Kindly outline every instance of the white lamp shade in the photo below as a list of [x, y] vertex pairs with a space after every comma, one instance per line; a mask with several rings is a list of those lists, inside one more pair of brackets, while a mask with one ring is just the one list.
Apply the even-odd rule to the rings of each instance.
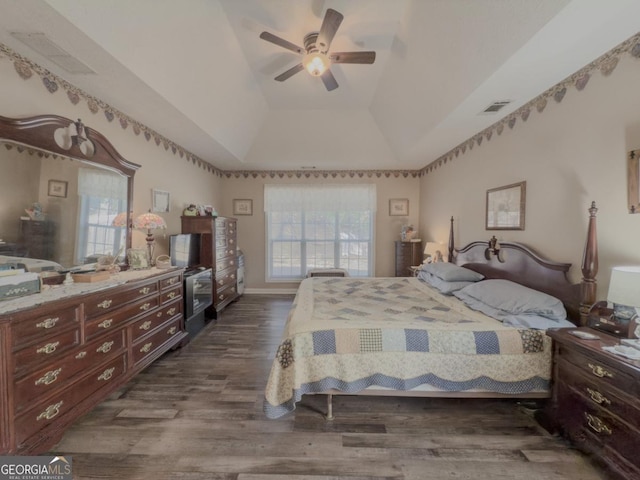
[[612, 271], [607, 299], [609, 302], [620, 305], [634, 307], [640, 307], [640, 267], [634, 266], [627, 266], [623, 267], [614, 267]]
[[431, 242], [427, 242], [425, 246], [424, 253], [424, 255], [427, 255], [434, 256], [436, 252], [438, 250], [444, 255], [446, 251], [446, 249], [445, 245], [441, 243]]

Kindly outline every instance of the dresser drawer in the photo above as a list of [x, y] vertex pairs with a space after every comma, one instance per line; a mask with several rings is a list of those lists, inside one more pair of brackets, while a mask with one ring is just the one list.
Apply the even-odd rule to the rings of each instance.
[[599, 379], [592, 376], [588, 376], [574, 368], [573, 365], [560, 359], [558, 362], [559, 376], [565, 382], [570, 385], [573, 390], [584, 398], [585, 405], [594, 408], [599, 407], [605, 409], [620, 418], [624, 419], [636, 428], [640, 428], [640, 409], [637, 401], [614, 388], [607, 385]]
[[223, 272], [221, 271], [225, 270], [233, 268], [234, 270], [237, 265], [237, 259], [234, 255], [230, 257], [226, 257], [221, 260], [216, 262], [216, 277], [217, 279], [218, 272]]
[[236, 255], [236, 250], [235, 248], [231, 248], [227, 246], [226, 248], [220, 248], [216, 249], [216, 259], [218, 260], [222, 259], [226, 257], [231, 257]]
[[181, 310], [177, 302], [169, 306], [165, 307], [155, 313], [144, 317], [132, 324], [130, 328], [132, 341], [135, 342], [140, 338], [146, 335], [173, 316], [181, 311]]
[[626, 374], [615, 367], [607, 363], [605, 359], [597, 359], [590, 358], [574, 350], [560, 346], [559, 351], [559, 359], [569, 362], [574, 365], [589, 378], [595, 378], [608, 385], [612, 386], [633, 396], [637, 396], [640, 392], [640, 388], [632, 376]]
[[154, 281], [138, 286], [137, 288], [124, 291], [116, 291], [94, 296], [85, 302], [85, 313], [88, 318], [104, 315], [104, 313], [111, 312], [132, 301], [152, 294], [157, 292], [157, 283]]
[[64, 310], [60, 310], [54, 314], [49, 314], [27, 319], [20, 320], [13, 325], [13, 346], [18, 347], [42, 338], [57, 334], [62, 331], [74, 326], [79, 327], [79, 316], [77, 307], [71, 307]]
[[182, 285], [177, 286], [162, 292], [160, 295], [160, 304], [165, 304], [179, 298], [181, 298], [182, 294]]
[[565, 413], [564, 427], [572, 440], [592, 451], [597, 450], [606, 458], [610, 449], [636, 468], [640, 468], [640, 458], [637, 454], [637, 446], [640, 439], [640, 434], [636, 429], [612, 414], [607, 410], [591, 403], [566, 384], [561, 382], [558, 386], [559, 404]]
[[181, 276], [178, 272], [176, 275], [162, 279], [160, 281], [160, 289], [163, 290], [174, 287], [174, 286], [181, 285], [182, 281]]
[[44, 398], [62, 386], [70, 379], [79, 373], [84, 372], [114, 356], [122, 353], [125, 346], [125, 333], [123, 329], [105, 336], [97, 341], [78, 349], [70, 354], [23, 378], [15, 384], [15, 399], [16, 411], [20, 411], [26, 405], [35, 398]]
[[237, 269], [233, 268], [216, 274], [215, 282], [217, 291], [224, 289], [227, 285], [237, 284]]
[[147, 297], [127, 305], [119, 309], [86, 322], [85, 327], [85, 339], [89, 340], [108, 331], [112, 331], [123, 325], [130, 320], [151, 310], [157, 306], [158, 302], [157, 297]]
[[76, 383], [70, 388], [65, 390], [43, 402], [18, 417], [15, 422], [15, 432], [18, 446], [31, 436], [48, 425], [73, 408], [81, 401], [100, 389], [116, 382], [126, 371], [126, 355], [123, 354], [100, 367], [84, 378]]
[[41, 340], [33, 345], [18, 351], [14, 353], [14, 372], [25, 372], [31, 370], [44, 362], [49, 362], [60, 357], [71, 349], [80, 344], [80, 329], [77, 328], [63, 332], [56, 336]]
[[226, 287], [222, 289], [217, 289], [214, 300], [214, 305], [218, 305], [224, 303], [237, 297], [237, 289], [235, 284]]
[[132, 345], [133, 360], [134, 364], [138, 364], [144, 361], [148, 357], [152, 355], [163, 345], [173, 337], [179, 334], [181, 331], [180, 323], [182, 318], [178, 318], [172, 321], [167, 322], [148, 335], [140, 338]]

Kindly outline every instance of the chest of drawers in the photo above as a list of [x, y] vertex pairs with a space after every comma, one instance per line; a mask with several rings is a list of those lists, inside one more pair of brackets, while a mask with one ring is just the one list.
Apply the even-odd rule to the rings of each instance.
[[599, 336], [597, 340], [583, 340], [569, 334], [567, 329], [549, 330], [547, 334], [554, 339], [554, 381], [550, 414], [553, 424], [580, 449], [590, 454], [619, 478], [629, 480], [640, 480], [640, 456], [637, 451], [640, 442], [640, 362], [626, 359], [602, 350], [603, 346], [616, 345], [620, 340], [588, 328], [581, 328]]
[[413, 275], [409, 267], [422, 264], [423, 256], [422, 242], [400, 241], [395, 241], [395, 277], [407, 277]]
[[200, 234], [200, 264], [207, 268], [211, 268], [213, 273], [212, 291], [213, 297], [213, 304], [209, 313], [213, 317], [231, 302], [238, 298], [237, 283], [238, 262], [237, 251], [237, 219], [228, 217], [196, 216], [197, 217], [181, 216], [182, 226], [182, 233], [193, 233]]
[[64, 296], [30, 307], [22, 308], [0, 315], [0, 454], [37, 454], [45, 451], [58, 441], [64, 429], [168, 350], [177, 346], [185, 339], [182, 293], [182, 269], [173, 269], [168, 271], [126, 272], [119, 274], [122, 278], [132, 277], [131, 281], [79, 295]]

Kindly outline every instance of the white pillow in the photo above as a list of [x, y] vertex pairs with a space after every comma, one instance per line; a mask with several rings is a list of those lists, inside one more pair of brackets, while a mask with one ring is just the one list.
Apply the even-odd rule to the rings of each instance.
[[464, 281], [477, 282], [485, 277], [481, 274], [460, 266], [451, 263], [437, 262], [436, 263], [424, 264], [422, 268], [425, 271], [432, 274], [445, 281], [452, 282]]

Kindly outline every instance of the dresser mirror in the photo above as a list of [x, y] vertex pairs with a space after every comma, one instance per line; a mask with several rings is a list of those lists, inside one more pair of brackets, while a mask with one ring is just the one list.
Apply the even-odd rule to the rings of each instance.
[[0, 116], [0, 190], [2, 198], [0, 205], [0, 266], [7, 264], [33, 271], [53, 270], [64, 271], [95, 262], [103, 255], [111, 255], [125, 262], [127, 249], [131, 247], [131, 213], [134, 175], [139, 166], [124, 159], [104, 136], [81, 122], [54, 115], [44, 115], [29, 118], [15, 119]]

